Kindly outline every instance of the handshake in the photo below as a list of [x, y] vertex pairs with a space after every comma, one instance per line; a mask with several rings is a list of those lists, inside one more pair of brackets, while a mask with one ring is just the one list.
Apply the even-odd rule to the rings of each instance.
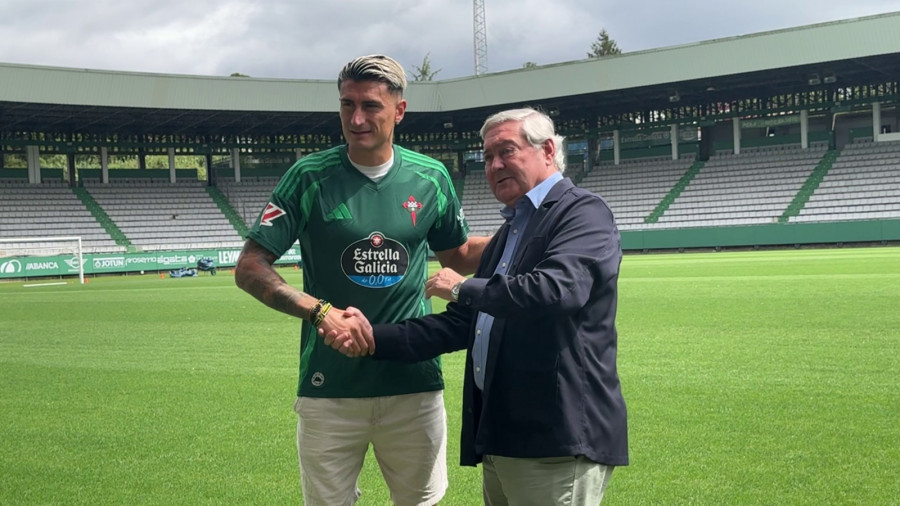
[[[372, 326], [366, 316], [357, 308], [349, 306], [344, 310], [332, 308], [318, 327], [318, 333], [324, 340], [325, 344], [349, 357], [361, 357], [374, 354], [375, 350], [375, 343]], [[451, 291], [454, 286], [466, 278], [449, 268], [442, 268], [427, 280], [425, 286], [425, 294], [428, 298], [435, 296], [450, 301], [452, 297]]]
[[375, 346], [372, 327], [365, 315], [357, 308], [349, 306], [344, 310], [334, 308], [329, 311], [325, 319], [318, 327], [318, 335], [324, 338], [324, 343], [336, 350], [349, 357], [360, 357], [373, 354], [375, 350]]

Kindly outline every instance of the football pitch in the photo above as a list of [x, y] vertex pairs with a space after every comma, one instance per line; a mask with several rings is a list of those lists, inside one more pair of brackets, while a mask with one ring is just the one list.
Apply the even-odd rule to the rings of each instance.
[[[619, 286], [619, 371], [628, 408], [631, 465], [615, 470], [604, 505], [848, 504], [885, 505], [900, 501], [900, 248], [877, 247], [811, 250], [629, 255], [623, 261]], [[299, 329], [297, 321], [269, 309], [235, 287], [227, 268], [215, 275], [173, 280], [155, 275], [93, 278], [87, 285], [28, 286], [0, 282], [0, 504], [301, 504], [295, 444], [296, 417], [292, 410], [297, 380]], [[480, 469], [457, 466], [463, 354], [444, 356], [449, 433], [448, 454], [450, 489], [441, 505], [481, 505]], [[371, 454], [361, 476], [362, 506], [391, 504]], [[280, 273], [299, 286], [301, 271], [284, 269]]]

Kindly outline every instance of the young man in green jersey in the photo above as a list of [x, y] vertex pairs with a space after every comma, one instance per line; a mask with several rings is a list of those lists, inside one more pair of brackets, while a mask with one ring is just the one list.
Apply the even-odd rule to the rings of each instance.
[[[368, 447], [371, 443], [396, 505], [425, 505], [438, 503], [446, 489], [446, 420], [442, 396], [443, 382], [439, 359], [407, 364], [369, 360], [352, 360], [324, 345], [315, 330], [346, 332], [354, 336], [354, 347], [363, 355], [371, 345], [370, 329], [354, 318], [341, 317], [350, 304], [362, 310], [372, 322], [390, 323], [430, 313], [423, 285], [427, 277], [427, 249], [432, 248], [442, 265], [467, 274], [475, 271], [488, 237], [467, 237], [468, 227], [447, 171], [440, 162], [393, 144], [394, 128], [404, 118], [406, 77], [401, 65], [383, 54], [356, 58], [343, 68], [338, 79], [341, 125], [347, 143], [303, 158], [294, 164], [278, 184], [247, 238], [235, 271], [237, 285], [272, 308], [302, 319], [298, 397], [294, 407], [299, 416], [297, 438], [304, 505], [351, 505], [361, 496], [356, 483]], [[273, 269], [274, 262], [298, 240], [303, 260], [303, 292], [291, 286]]]

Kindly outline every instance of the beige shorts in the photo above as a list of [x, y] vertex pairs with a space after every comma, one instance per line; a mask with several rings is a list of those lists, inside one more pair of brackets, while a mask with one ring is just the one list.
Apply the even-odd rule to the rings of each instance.
[[443, 496], [448, 486], [446, 462], [446, 417], [441, 390], [407, 395], [367, 398], [326, 398], [298, 397], [294, 407], [298, 417], [297, 441], [303, 497], [305, 506], [350, 506], [362, 495], [357, 482], [370, 442], [395, 505], [401, 506], [435, 505]]

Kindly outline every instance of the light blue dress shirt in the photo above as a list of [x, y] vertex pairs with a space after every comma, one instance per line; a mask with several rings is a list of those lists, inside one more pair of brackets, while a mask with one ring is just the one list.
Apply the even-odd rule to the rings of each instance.
[[[562, 173], [556, 172], [533, 188], [517, 201], [514, 207], [505, 206], [500, 212], [509, 224], [509, 230], [502, 254], [493, 274], [506, 275], [518, 245], [520, 236], [525, 230], [535, 211], [555, 184], [563, 178]], [[478, 312], [476, 322], [476, 331], [472, 354], [474, 369], [475, 382], [479, 389], [484, 389], [485, 370], [491, 330], [495, 318], [487, 313]]]

